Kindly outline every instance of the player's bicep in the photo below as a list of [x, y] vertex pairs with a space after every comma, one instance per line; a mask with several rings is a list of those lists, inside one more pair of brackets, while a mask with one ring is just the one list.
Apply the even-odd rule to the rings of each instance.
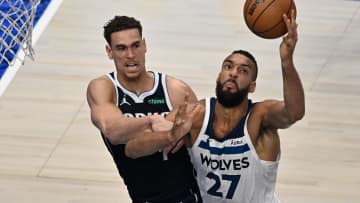
[[264, 104], [263, 108], [262, 125], [264, 127], [269, 127], [279, 129], [283, 129], [289, 127], [290, 125], [289, 115], [285, 107], [285, 103], [282, 101], [272, 100], [268, 100], [262, 103]]
[[87, 94], [87, 98], [91, 113], [91, 120], [97, 127], [101, 129], [106, 121], [106, 120], [111, 119], [115, 117], [121, 116], [121, 111], [117, 108], [116, 104], [115, 91], [114, 87], [111, 82], [101, 78], [91, 81], [88, 87]]
[[100, 105], [96, 104], [92, 106], [91, 111], [91, 119], [94, 124], [99, 128], [103, 130], [105, 127], [106, 123], [112, 121], [121, 120], [122, 118], [122, 112], [112, 104], [110, 103], [104, 103]]

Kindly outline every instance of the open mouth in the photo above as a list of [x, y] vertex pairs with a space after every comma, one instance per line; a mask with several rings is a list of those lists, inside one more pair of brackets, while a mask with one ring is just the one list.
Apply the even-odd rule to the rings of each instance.
[[130, 63], [126, 64], [126, 67], [130, 69], [135, 69], [139, 66], [138, 65], [137, 63]]

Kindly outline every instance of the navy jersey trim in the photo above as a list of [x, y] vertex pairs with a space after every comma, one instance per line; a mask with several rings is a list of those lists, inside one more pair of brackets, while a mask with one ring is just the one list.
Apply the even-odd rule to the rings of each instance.
[[244, 153], [250, 150], [248, 144], [243, 145], [239, 146], [222, 147], [222, 148], [215, 147], [211, 147], [208, 142], [202, 141], [201, 141], [198, 146], [203, 149], [208, 150], [209, 150], [210, 154], [220, 155], [225, 154], [239, 154]]
[[210, 138], [216, 140], [220, 142], [222, 142], [229, 139], [243, 137], [244, 135], [243, 129], [245, 124], [246, 118], [249, 113], [253, 107], [255, 103], [251, 102], [253, 101], [249, 99], [248, 102], [248, 106], [246, 114], [243, 116], [233, 130], [223, 138], [217, 138], [213, 130], [213, 123], [215, 115], [215, 111], [216, 99], [217, 98], [214, 97], [210, 98], [210, 113], [209, 118], [205, 132]]

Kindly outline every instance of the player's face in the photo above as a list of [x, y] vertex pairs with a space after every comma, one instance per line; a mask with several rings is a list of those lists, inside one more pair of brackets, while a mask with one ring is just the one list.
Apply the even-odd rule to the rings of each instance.
[[137, 29], [129, 29], [123, 31], [115, 32], [111, 34], [111, 46], [107, 46], [106, 49], [110, 59], [113, 59], [117, 70], [119, 74], [127, 79], [136, 79], [139, 75], [145, 71], [145, 62], [146, 44], [144, 39], [142, 39]]
[[251, 60], [244, 56], [239, 54], [232, 54], [224, 60], [221, 71], [219, 74], [217, 82], [216, 91], [217, 97], [220, 103], [227, 107], [232, 107], [236, 106], [242, 102], [243, 100], [247, 98], [248, 92], [254, 91], [255, 85], [255, 81], [253, 81], [253, 77], [254, 73], [255, 65]]
[[247, 95], [249, 90], [249, 86], [241, 89], [237, 87], [237, 85], [236, 84], [237, 89], [235, 92], [231, 92], [226, 89], [224, 89], [224, 85], [223, 85], [218, 81], [217, 80], [216, 91], [217, 101], [225, 107], [230, 108], [235, 107], [242, 103], [247, 97]]

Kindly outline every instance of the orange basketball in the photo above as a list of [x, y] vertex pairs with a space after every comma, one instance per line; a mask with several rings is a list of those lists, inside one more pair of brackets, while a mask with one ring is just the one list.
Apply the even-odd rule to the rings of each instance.
[[296, 9], [295, 4], [293, 0], [246, 0], [243, 11], [245, 21], [249, 29], [255, 34], [260, 37], [267, 39], [272, 39], [280, 37], [287, 33], [287, 29], [282, 17], [285, 12], [289, 18], [290, 17], [292, 8], [295, 10], [295, 17], [296, 15]]

